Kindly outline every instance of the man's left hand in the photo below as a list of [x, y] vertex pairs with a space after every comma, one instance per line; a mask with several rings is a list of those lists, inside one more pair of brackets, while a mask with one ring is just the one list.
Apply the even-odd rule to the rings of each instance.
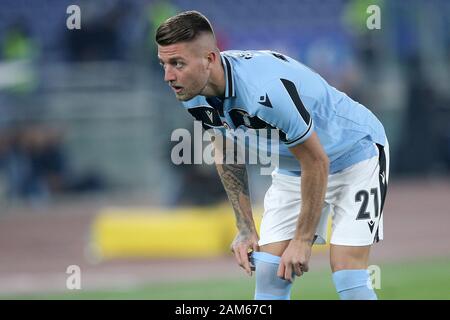
[[309, 266], [308, 266], [311, 253], [311, 249], [312, 243], [308, 241], [292, 239], [281, 257], [281, 259], [277, 274], [277, 276], [281, 278], [289, 281], [293, 281], [293, 273], [298, 276], [300, 276], [305, 272], [309, 271]]

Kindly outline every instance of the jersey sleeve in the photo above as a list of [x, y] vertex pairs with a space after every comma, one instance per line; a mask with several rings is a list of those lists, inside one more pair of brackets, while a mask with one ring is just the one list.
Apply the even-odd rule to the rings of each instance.
[[292, 147], [303, 142], [309, 138], [314, 130], [312, 118], [308, 109], [303, 103], [300, 97], [298, 86], [291, 80], [280, 78], [282, 79], [273, 80], [262, 86], [255, 98], [258, 102], [258, 108], [256, 112], [256, 116], [263, 121], [276, 128], [280, 131], [280, 139], [284, 142], [287, 147]]

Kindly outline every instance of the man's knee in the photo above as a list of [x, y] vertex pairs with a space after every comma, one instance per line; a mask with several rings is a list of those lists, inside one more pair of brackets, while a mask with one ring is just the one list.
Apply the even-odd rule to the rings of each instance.
[[370, 250], [370, 246], [364, 246], [356, 247], [335, 245], [331, 245], [330, 252], [330, 265], [332, 272], [336, 272], [342, 270], [363, 269], [367, 269]]
[[330, 263], [330, 266], [333, 273], [336, 272], [344, 270], [352, 270], [367, 269], [367, 263], [359, 261], [349, 260], [337, 260]]

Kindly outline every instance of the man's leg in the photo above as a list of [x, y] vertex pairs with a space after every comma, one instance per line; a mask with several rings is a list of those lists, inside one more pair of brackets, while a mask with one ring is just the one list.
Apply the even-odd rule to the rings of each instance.
[[389, 149], [387, 141], [385, 147], [376, 144], [378, 155], [354, 165], [329, 177], [329, 187], [334, 191], [330, 196], [333, 207], [333, 228], [330, 251], [330, 262], [333, 273], [333, 280], [337, 291], [341, 299], [375, 300], [377, 297], [373, 289], [369, 273], [367, 269], [371, 245], [383, 239], [383, 209], [387, 189], [389, 173]]
[[277, 276], [277, 273], [281, 256], [289, 243], [289, 240], [266, 244], [261, 246], [259, 252], [253, 252], [252, 259], [255, 266], [256, 285], [255, 294], [255, 300], [289, 300], [291, 290], [292, 282], [287, 281], [282, 279]]
[[377, 297], [372, 287], [368, 269], [368, 260], [371, 246], [353, 246], [331, 245], [330, 248], [330, 263], [333, 274], [333, 281], [341, 300], [377, 300]]
[[[256, 286], [255, 295], [255, 299], [289, 299], [292, 283], [282, 279], [277, 276], [278, 269], [281, 258], [290, 241], [284, 239], [289, 239], [294, 236], [301, 206], [301, 182], [300, 177], [294, 177], [274, 172], [272, 175], [272, 185], [266, 193], [264, 203], [264, 213], [260, 228], [259, 252], [254, 252], [252, 261], [255, 266]], [[316, 231], [321, 240], [316, 243], [323, 243], [326, 238], [327, 224], [327, 220], [330, 209], [329, 205], [324, 205], [322, 216]]]

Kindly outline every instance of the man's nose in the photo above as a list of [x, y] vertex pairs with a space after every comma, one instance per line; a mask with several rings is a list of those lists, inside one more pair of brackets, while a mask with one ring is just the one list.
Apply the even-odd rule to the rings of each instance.
[[164, 79], [166, 82], [175, 81], [176, 79], [175, 74], [170, 66], [167, 66], [165, 69], [165, 75]]

